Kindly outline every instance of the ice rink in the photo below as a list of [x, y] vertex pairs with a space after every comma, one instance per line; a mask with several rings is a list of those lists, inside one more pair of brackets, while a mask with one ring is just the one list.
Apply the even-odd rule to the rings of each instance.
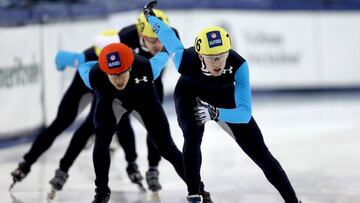
[[[283, 95], [255, 96], [253, 100], [253, 114], [263, 133], [265, 141], [273, 154], [281, 163], [301, 200], [306, 203], [360, 203], [360, 94], [322, 94], [314, 95]], [[277, 191], [272, 187], [258, 167], [245, 155], [232, 138], [219, 128], [216, 123], [212, 122], [207, 124], [202, 146], [203, 157], [202, 178], [215, 203], [278, 203], [283, 202]], [[9, 173], [16, 168], [23, 155], [29, 149], [30, 143], [10, 148], [0, 149], [1, 181], [0, 203], [38, 203], [47, 202], [47, 194], [50, 189], [49, 180], [53, 177], [54, 172], [71, 136], [71, 132], [68, 131], [57, 139], [51, 148], [33, 166], [30, 174], [13, 188], [11, 196], [8, 189], [12, 181]], [[150, 193], [140, 193], [137, 187], [129, 181], [125, 170], [126, 164], [122, 150], [118, 147], [113, 154], [110, 175], [110, 186], [112, 190], [110, 203], [149, 203], [153, 202], [172, 203], [185, 203], [186, 189], [184, 184], [167, 161], [160, 161], [160, 178], [163, 188], [160, 192], [160, 200], [152, 200]], [[92, 165], [92, 146], [88, 149], [83, 151], [69, 172], [70, 177], [63, 190], [53, 201], [61, 203], [88, 203], [92, 201], [94, 193], [94, 171]], [[138, 160], [141, 172], [145, 174], [147, 167], [145, 139], [145, 131], [138, 122], [132, 122], [136, 133]], [[176, 120], [172, 102], [166, 102], [165, 106], [171, 126], [172, 134], [179, 148], [182, 148], [182, 136]]]

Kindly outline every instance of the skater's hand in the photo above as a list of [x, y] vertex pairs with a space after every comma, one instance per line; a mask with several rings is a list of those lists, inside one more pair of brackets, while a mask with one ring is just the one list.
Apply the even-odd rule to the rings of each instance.
[[148, 19], [149, 16], [153, 16], [156, 17], [155, 12], [154, 14], [153, 7], [157, 4], [157, 0], [152, 0], [144, 6], [143, 11], [144, 15], [147, 21]]
[[80, 65], [86, 61], [84, 53], [80, 53], [67, 51], [58, 51], [55, 58], [55, 62], [57, 70], [62, 71], [67, 67], [67, 66], [72, 67], [77, 69], [79, 65]]
[[65, 56], [65, 52], [61, 51], [60, 51], [56, 54], [55, 61], [55, 62], [57, 70], [62, 71], [66, 68], [66, 64], [63, 63], [63, 59]]
[[211, 105], [206, 102], [202, 101], [199, 97], [196, 98], [197, 104], [198, 105], [194, 108], [195, 112], [195, 119], [197, 120], [197, 124], [199, 125], [203, 125], [206, 122], [211, 120], [215, 120], [217, 119], [219, 115], [219, 109]]

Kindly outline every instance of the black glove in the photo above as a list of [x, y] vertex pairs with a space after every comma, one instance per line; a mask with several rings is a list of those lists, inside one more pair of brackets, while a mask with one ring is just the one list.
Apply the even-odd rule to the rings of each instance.
[[211, 105], [206, 102], [202, 101], [201, 99], [197, 97], [196, 99], [197, 103], [197, 106], [194, 108], [195, 112], [195, 119], [197, 120], [197, 124], [199, 125], [203, 125], [206, 122], [210, 120], [215, 120], [217, 119], [219, 115], [219, 109]]
[[153, 7], [157, 4], [157, 0], [152, 0], [144, 6], [143, 12], [146, 19], [147, 20], [149, 16], [153, 16], [156, 17], [156, 16], [153, 10]]

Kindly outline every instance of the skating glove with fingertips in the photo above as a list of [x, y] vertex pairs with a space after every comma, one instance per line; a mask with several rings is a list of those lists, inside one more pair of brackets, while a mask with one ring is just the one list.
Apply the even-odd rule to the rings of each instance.
[[62, 71], [67, 67], [67, 66], [76, 68], [80, 65], [85, 62], [85, 56], [83, 53], [79, 53], [66, 51], [58, 51], [56, 55], [55, 60], [57, 70]]
[[149, 16], [153, 16], [156, 17], [155, 12], [154, 14], [153, 7], [157, 4], [157, 0], [153, 0], [151, 1], [147, 4], [144, 7], [143, 12], [146, 19], [147, 21], [148, 19]]
[[197, 124], [200, 125], [202, 125], [208, 121], [213, 120], [217, 120], [219, 116], [219, 112], [218, 108], [215, 107], [208, 103], [203, 101], [198, 97], [196, 98], [197, 106], [194, 108], [195, 112], [195, 119], [197, 120]]

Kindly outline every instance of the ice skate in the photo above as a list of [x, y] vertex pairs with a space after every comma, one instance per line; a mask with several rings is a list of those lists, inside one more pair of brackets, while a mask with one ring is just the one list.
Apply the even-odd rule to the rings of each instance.
[[148, 186], [149, 190], [150, 190], [155, 193], [156, 192], [157, 192], [163, 187], [160, 185], [159, 178], [159, 172], [157, 168], [150, 168], [146, 173], [146, 179]]
[[24, 161], [19, 163], [18, 168], [17, 168], [12, 172], [11, 173], [12, 179], [13, 177], [13, 182], [10, 186], [9, 191], [13, 188], [16, 183], [22, 181], [30, 171], [30, 166]]
[[189, 195], [187, 198], [187, 202], [190, 203], [201, 203], [202, 202], [202, 198], [201, 195]]
[[100, 192], [100, 191], [96, 189], [95, 191], [96, 193], [93, 201], [91, 202], [94, 203], [108, 203], [108, 202], [110, 198], [110, 191], [106, 192]]
[[68, 178], [68, 174], [61, 170], [62, 169], [58, 169], [55, 171], [55, 175], [53, 179], [49, 182], [51, 186], [52, 187], [50, 192], [49, 192], [47, 197], [48, 197], [49, 200], [53, 200], [55, 197], [57, 192], [61, 190], [66, 182], [67, 178]]
[[146, 181], [148, 185], [149, 190], [153, 191], [151, 196], [154, 202], [155, 201], [160, 201], [159, 190], [162, 188], [159, 182], [159, 172], [157, 168], [151, 167], [146, 173]]
[[201, 194], [203, 201], [203, 203], [214, 203], [211, 198], [210, 195], [210, 193], [206, 191], [203, 191]]
[[138, 185], [140, 191], [142, 192], [146, 192], [146, 190], [143, 185], [142, 183], [143, 177], [140, 172], [139, 173], [138, 167], [136, 163], [129, 163], [126, 169], [128, 175], [131, 182]]

